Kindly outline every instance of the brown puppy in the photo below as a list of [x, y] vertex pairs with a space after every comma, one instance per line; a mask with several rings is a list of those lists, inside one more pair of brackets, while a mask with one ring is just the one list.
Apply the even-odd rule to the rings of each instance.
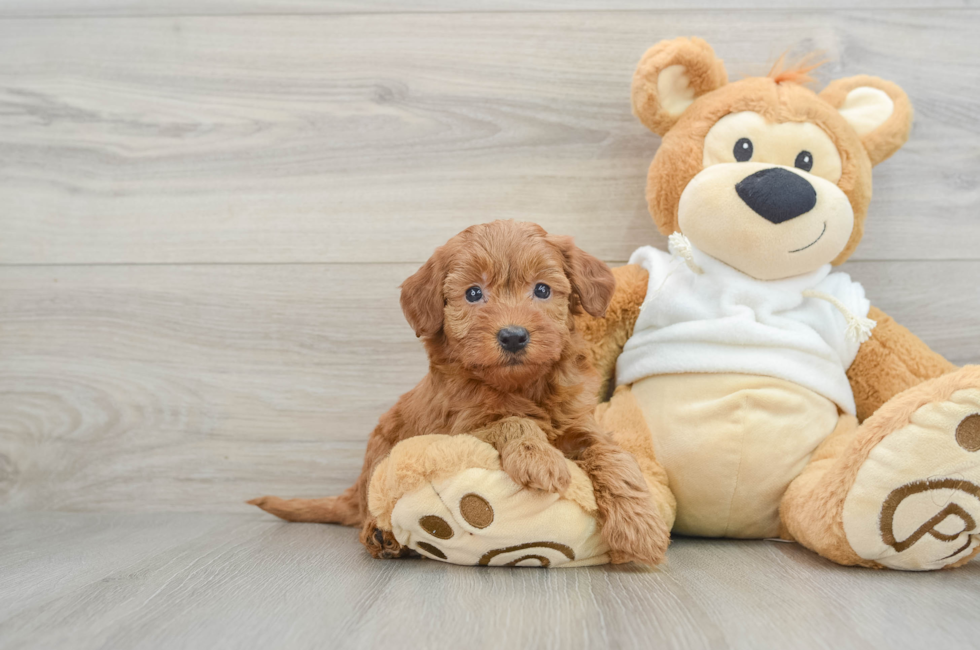
[[615, 279], [606, 264], [576, 247], [570, 238], [550, 236], [537, 224], [500, 221], [470, 227], [450, 240], [402, 285], [401, 306], [407, 319], [424, 343], [431, 363], [428, 375], [383, 415], [369, 439], [362, 472], [355, 484], [339, 497], [285, 500], [269, 496], [249, 502], [287, 520], [362, 526], [360, 539], [375, 557], [395, 557], [405, 553], [391, 534], [377, 529], [367, 507], [367, 488], [375, 466], [401, 439], [424, 434], [473, 434], [491, 443], [499, 450], [503, 469], [520, 485], [555, 492], [562, 492], [571, 481], [561, 452], [584, 468], [593, 483], [604, 536], [614, 562], [659, 563], [668, 543], [669, 533], [650, 496], [637, 462], [598, 427], [593, 415], [600, 378], [587, 359], [584, 341], [575, 330], [574, 316], [582, 310], [595, 317], [603, 316], [615, 289]]

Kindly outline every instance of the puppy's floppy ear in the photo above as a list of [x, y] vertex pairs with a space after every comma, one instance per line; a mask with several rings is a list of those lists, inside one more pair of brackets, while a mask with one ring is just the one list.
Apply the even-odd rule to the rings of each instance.
[[711, 47], [703, 40], [696, 38], [677, 38], [672, 40], [661, 41], [646, 52], [639, 63], [633, 77], [631, 94], [634, 114], [651, 130], [662, 136], [669, 130], [683, 113], [698, 97], [727, 84], [727, 75], [722, 60], [716, 57]]
[[600, 318], [604, 316], [615, 291], [615, 278], [611, 270], [604, 262], [576, 246], [570, 236], [553, 236], [549, 238], [561, 251], [565, 259], [565, 272], [582, 308], [593, 317]]
[[404, 314], [411, 327], [415, 330], [417, 337], [433, 337], [443, 328], [445, 302], [444, 295], [444, 284], [450, 252], [448, 244], [438, 248], [430, 258], [418, 271], [403, 282], [401, 287], [400, 303]]
[[898, 85], [882, 79], [865, 75], [860, 75], [833, 81], [820, 93], [820, 97], [832, 105], [856, 131], [873, 165], [880, 163], [897, 151], [907, 140], [912, 124], [913, 110], [907, 95]]

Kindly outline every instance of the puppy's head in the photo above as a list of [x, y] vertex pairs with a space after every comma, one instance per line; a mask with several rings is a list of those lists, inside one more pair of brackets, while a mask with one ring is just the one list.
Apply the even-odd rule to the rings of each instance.
[[509, 387], [539, 375], [543, 369], [554, 365], [567, 347], [573, 326], [572, 316], [582, 310], [596, 317], [603, 316], [616, 286], [613, 275], [604, 263], [575, 246], [569, 237], [550, 236], [537, 224], [508, 221], [498, 221], [468, 228], [440, 247], [421, 269], [402, 284], [401, 309], [418, 336], [429, 340], [446, 360], [463, 366], [489, 383]]

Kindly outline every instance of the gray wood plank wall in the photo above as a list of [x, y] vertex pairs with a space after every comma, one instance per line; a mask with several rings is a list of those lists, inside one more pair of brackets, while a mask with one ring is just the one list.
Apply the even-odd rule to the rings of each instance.
[[293, 1], [0, 1], [0, 509], [244, 511], [243, 499], [266, 492], [309, 495], [337, 492], [356, 475], [367, 434], [377, 417], [424, 373], [425, 357], [397, 308], [397, 286], [436, 246], [467, 225], [500, 217], [535, 220], [616, 264], [640, 243], [661, 244], [643, 201], [645, 169], [659, 142], [630, 115], [628, 92], [633, 67], [644, 49], [662, 38], [698, 34], [712, 43], [734, 77], [764, 72], [781, 51], [825, 50], [831, 62], [820, 71], [821, 80], [865, 72], [896, 81], [908, 91], [918, 112], [910, 144], [875, 171], [875, 194], [864, 242], [845, 270], [864, 283], [875, 302], [956, 363], [980, 362], [980, 44], [980, 13], [967, 2], [876, 1], [854, 11], [850, 2], [712, 3], [483, 2], [466, 6], [435, 0], [420, 4]]

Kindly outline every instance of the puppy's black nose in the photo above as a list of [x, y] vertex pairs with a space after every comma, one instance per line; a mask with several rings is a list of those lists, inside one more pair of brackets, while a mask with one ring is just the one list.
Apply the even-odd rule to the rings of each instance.
[[525, 328], [517, 326], [509, 326], [499, 330], [497, 334], [497, 339], [500, 346], [503, 350], [511, 353], [515, 353], [525, 348], [529, 341], [529, 333]]
[[805, 214], [815, 206], [817, 197], [813, 186], [803, 177], [785, 169], [777, 167], [772, 167], [757, 172], [745, 178], [735, 186], [738, 196], [755, 212], [773, 224], [779, 224]]

